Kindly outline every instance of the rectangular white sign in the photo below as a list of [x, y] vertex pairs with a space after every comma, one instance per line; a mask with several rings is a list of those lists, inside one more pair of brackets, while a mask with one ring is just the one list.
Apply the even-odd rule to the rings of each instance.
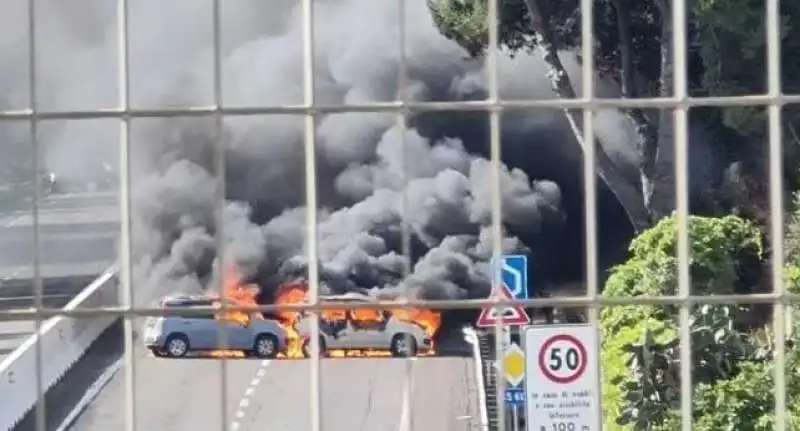
[[526, 327], [524, 331], [523, 344], [526, 360], [525, 387], [527, 395], [526, 419], [528, 431], [599, 431], [601, 427], [599, 352], [598, 332], [595, 325], [579, 325], [537, 326]]

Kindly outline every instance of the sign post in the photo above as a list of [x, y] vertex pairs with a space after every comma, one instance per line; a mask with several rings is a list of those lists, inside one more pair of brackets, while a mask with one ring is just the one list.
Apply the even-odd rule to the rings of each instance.
[[527, 397], [526, 422], [528, 431], [600, 431], [601, 425], [599, 370], [598, 331], [594, 325], [531, 326], [525, 329], [523, 339], [526, 359], [525, 388]]
[[504, 400], [507, 412], [511, 413], [511, 423], [509, 429], [513, 431], [518, 431], [520, 422], [520, 410], [524, 409], [526, 404], [525, 390], [522, 386], [525, 376], [525, 356], [524, 352], [517, 343], [513, 342], [506, 346], [500, 357], [495, 365], [497, 369], [502, 369], [506, 383], [504, 391]]
[[[525, 390], [521, 386], [524, 379], [525, 367], [524, 353], [517, 343], [512, 343], [510, 327], [527, 325], [531, 320], [523, 305], [503, 305], [498, 307], [489, 306], [483, 309], [476, 323], [478, 328], [491, 328], [501, 326], [502, 332], [502, 338], [498, 341], [503, 357], [494, 364], [498, 369], [503, 371], [506, 383], [497, 385], [505, 390], [503, 394], [507, 411], [511, 412], [514, 424], [512, 430], [518, 431], [518, 413], [525, 405]], [[527, 255], [503, 255], [498, 259], [492, 261], [492, 278], [493, 288], [490, 298], [502, 300], [524, 300], [528, 298], [528, 280]]]

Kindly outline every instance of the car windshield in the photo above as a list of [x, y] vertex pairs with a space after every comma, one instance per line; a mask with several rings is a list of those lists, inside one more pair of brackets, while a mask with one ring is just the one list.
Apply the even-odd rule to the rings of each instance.
[[344, 320], [348, 318], [357, 321], [379, 321], [383, 319], [384, 315], [381, 310], [365, 308], [352, 308], [351, 305], [360, 304], [365, 304], [371, 302], [366, 298], [343, 297], [329, 298], [326, 302], [341, 304], [343, 308], [326, 310], [322, 314], [323, 319], [330, 320]]

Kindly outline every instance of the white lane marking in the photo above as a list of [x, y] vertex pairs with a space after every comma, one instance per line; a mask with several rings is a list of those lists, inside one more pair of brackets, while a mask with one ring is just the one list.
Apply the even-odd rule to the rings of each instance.
[[245, 417], [246, 411], [251, 402], [251, 398], [254, 394], [263, 377], [266, 375], [266, 367], [270, 364], [270, 360], [262, 360], [255, 374], [255, 378], [252, 379], [239, 402], [237, 411], [235, 413], [236, 419], [232, 421], [229, 427], [229, 431], [236, 431], [240, 429], [241, 425], [241, 420]]
[[25, 215], [13, 219], [5, 224], [5, 227], [12, 227], [17, 225], [20, 224], [25, 221], [28, 217], [29, 216]]
[[399, 431], [411, 431], [412, 425], [411, 416], [411, 408], [410, 404], [411, 400], [413, 384], [412, 368], [417, 360], [417, 357], [409, 358], [408, 360], [406, 368], [406, 378], [402, 393], [402, 406], [399, 427]]

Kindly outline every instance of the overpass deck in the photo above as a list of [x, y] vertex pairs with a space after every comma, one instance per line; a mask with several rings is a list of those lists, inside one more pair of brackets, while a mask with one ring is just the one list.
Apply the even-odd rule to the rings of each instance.
[[[39, 232], [40, 272], [43, 282], [43, 302], [46, 307], [61, 308], [90, 282], [111, 265], [116, 255], [116, 239], [119, 228], [116, 196], [110, 194], [74, 195], [49, 195], [42, 202], [39, 214]], [[32, 308], [34, 302], [34, 246], [33, 215], [30, 209], [17, 208], [5, 208], [0, 214], [0, 309]], [[0, 362], [34, 332], [36, 323], [32, 321], [0, 321]]]

